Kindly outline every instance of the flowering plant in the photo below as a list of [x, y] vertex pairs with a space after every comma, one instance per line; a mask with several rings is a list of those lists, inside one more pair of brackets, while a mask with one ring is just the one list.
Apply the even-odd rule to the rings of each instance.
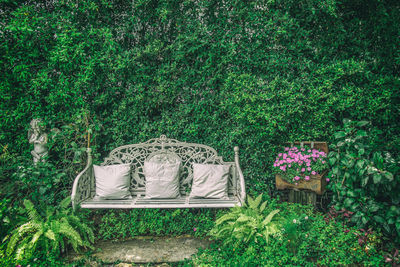
[[279, 153], [274, 163], [274, 170], [275, 174], [281, 175], [283, 179], [290, 183], [297, 183], [302, 180], [306, 181], [310, 180], [311, 176], [320, 174], [323, 170], [327, 169], [328, 165], [326, 158], [327, 157], [326, 153], [317, 149], [293, 146], [294, 147], [285, 147], [283, 153]]

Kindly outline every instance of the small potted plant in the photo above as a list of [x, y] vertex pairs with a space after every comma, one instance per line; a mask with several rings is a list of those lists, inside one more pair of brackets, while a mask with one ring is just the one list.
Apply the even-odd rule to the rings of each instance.
[[298, 142], [284, 148], [282, 152], [278, 154], [273, 166], [274, 172], [276, 176], [276, 185], [277, 189], [306, 189], [311, 190], [319, 194], [324, 194], [326, 183], [330, 179], [322, 179], [327, 172], [328, 165], [327, 158], [327, 154], [328, 152], [326, 143], [322, 142], [318, 142], [319, 148], [315, 146], [315, 142], [303, 142], [298, 145], [300, 143]]

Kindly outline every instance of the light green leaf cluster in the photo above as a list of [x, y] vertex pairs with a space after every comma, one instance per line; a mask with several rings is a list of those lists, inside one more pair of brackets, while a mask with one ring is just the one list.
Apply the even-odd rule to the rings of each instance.
[[274, 220], [276, 215], [279, 211], [278, 209], [271, 211], [269, 214], [265, 215], [265, 209], [268, 203], [267, 201], [261, 203], [262, 198], [262, 194], [254, 199], [249, 196], [248, 195], [247, 202], [243, 207], [233, 207], [230, 212], [226, 213], [216, 220], [215, 226], [211, 231], [211, 235], [217, 239], [223, 240], [224, 244], [238, 246], [252, 242], [257, 242], [257, 237], [263, 237], [268, 244], [270, 237], [280, 232], [280, 223], [278, 220]]
[[34, 256], [36, 251], [43, 249], [49, 253], [53, 253], [54, 255], [58, 255], [66, 250], [66, 245], [70, 245], [76, 252], [81, 247], [92, 247], [91, 245], [94, 241], [94, 235], [92, 230], [78, 217], [72, 213], [72, 209], [69, 207], [70, 203], [69, 197], [62, 201], [57, 209], [51, 206], [46, 208], [45, 212], [45, 216], [41, 216], [30, 200], [24, 200], [24, 204], [29, 221], [23, 224], [12, 231], [10, 235], [5, 238], [5, 240], [9, 239], [8, 245], [6, 251], [8, 255], [13, 255], [17, 262], [28, 260]]

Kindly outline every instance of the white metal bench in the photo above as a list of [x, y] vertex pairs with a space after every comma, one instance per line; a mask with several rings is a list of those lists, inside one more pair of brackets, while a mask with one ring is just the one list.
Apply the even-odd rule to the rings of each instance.
[[[181, 142], [174, 139], [168, 139], [164, 135], [159, 138], [152, 139], [143, 143], [127, 145], [119, 147], [113, 150], [101, 165], [104, 166], [108, 165], [129, 163], [133, 165], [130, 190], [133, 199], [121, 200], [95, 200], [95, 181], [91, 154], [91, 150], [88, 148], [88, 160], [87, 165], [83, 171], [76, 177], [74, 182], [71, 196], [74, 209], [79, 206], [82, 208], [107, 208], [190, 208], [227, 208], [236, 206], [241, 206], [246, 197], [244, 177], [239, 164], [239, 148], [235, 146], [235, 162], [224, 162], [214, 149], [206, 145]], [[169, 153], [180, 158], [182, 163], [182, 168], [180, 174], [180, 189], [181, 197], [172, 199], [148, 199], [144, 197], [145, 193], [145, 184], [146, 182], [143, 170], [144, 162], [157, 153]], [[213, 164], [222, 164], [231, 165], [228, 183], [228, 199], [189, 198], [193, 177], [192, 163]]]

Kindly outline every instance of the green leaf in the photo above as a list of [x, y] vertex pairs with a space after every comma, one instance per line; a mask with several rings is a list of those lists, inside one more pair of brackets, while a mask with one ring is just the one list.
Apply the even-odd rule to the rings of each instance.
[[376, 204], [371, 204], [369, 207], [369, 209], [371, 212], [375, 212], [379, 210], [380, 208], [380, 206]]
[[367, 136], [367, 132], [364, 130], [359, 130], [358, 132], [357, 130], [356, 136], [359, 137], [363, 137]]
[[346, 208], [350, 208], [354, 202], [355, 201], [351, 198], [346, 198], [344, 202], [344, 204]]
[[356, 124], [356, 126], [361, 127], [365, 126], [370, 123], [367, 121], [358, 121]]
[[387, 173], [386, 171], [385, 176], [389, 181], [393, 181], [394, 177], [392, 173], [388, 172]]
[[340, 132], [336, 132], [334, 135], [335, 138], [337, 139], [342, 138], [346, 136], [346, 133], [342, 131], [338, 131]]
[[400, 223], [398, 222], [395, 224], [396, 228], [396, 229], [400, 235]]
[[368, 184], [369, 177], [367, 174], [365, 177], [361, 179], [361, 186], [364, 187]]
[[264, 225], [265, 225], [271, 222], [272, 218], [281, 210], [277, 209], [272, 211], [271, 211], [269, 215], [266, 217], [262, 223]]
[[259, 212], [263, 212], [266, 207], [266, 205], [269, 203], [266, 201], [262, 203], [259, 210], [261, 211]]
[[377, 173], [373, 175], [373, 178], [374, 184], [380, 183], [382, 178], [383, 177], [379, 174]]

